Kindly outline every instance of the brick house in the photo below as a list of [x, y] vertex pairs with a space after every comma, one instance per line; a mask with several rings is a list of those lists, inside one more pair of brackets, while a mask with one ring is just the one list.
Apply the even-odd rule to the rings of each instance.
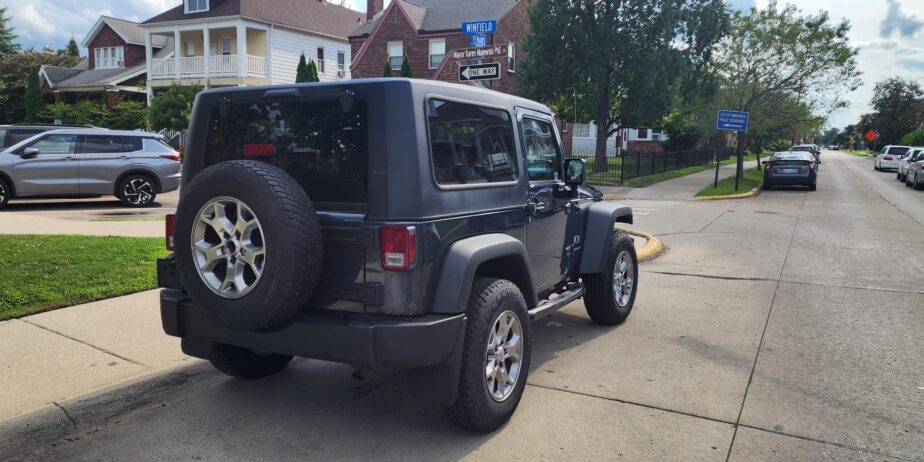
[[[484, 62], [501, 62], [501, 79], [493, 81], [482, 81], [481, 86], [508, 93], [515, 89], [517, 64], [523, 60], [522, 43], [529, 31], [528, 9], [530, 0], [394, 0], [383, 11], [383, 0], [367, 0], [367, 21], [349, 36], [354, 58], [351, 68], [353, 78], [382, 77], [386, 59], [390, 60], [394, 77], [399, 75], [403, 58], [407, 57], [414, 77], [454, 82], [459, 83], [458, 64], [472, 64]], [[487, 35], [488, 47], [500, 47], [501, 52], [487, 59], [456, 60], [451, 57], [452, 51], [471, 48], [470, 36], [461, 33], [461, 22], [497, 19], [497, 33]]]
[[[76, 67], [70, 68], [51, 66], [42, 66], [40, 73], [43, 97], [47, 103], [61, 102], [72, 103], [85, 99], [99, 99], [105, 97], [107, 104], [111, 107], [117, 104], [120, 99], [145, 101], [145, 90], [144, 85], [146, 68], [145, 49], [145, 33], [138, 23], [105, 16], [101, 16], [81, 44], [88, 49], [88, 57]], [[173, 52], [172, 39], [162, 38], [155, 41], [152, 45], [157, 56], [166, 56]]]

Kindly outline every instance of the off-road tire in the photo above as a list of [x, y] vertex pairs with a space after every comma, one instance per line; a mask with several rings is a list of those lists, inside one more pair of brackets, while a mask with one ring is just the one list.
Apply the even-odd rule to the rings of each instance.
[[[284, 171], [263, 161], [237, 160], [214, 164], [196, 175], [184, 189], [177, 211], [175, 230], [175, 254], [181, 282], [192, 300], [206, 311], [215, 323], [232, 330], [267, 330], [282, 327], [290, 323], [295, 314], [302, 309], [317, 285], [323, 259], [323, 240], [319, 222], [311, 201], [302, 187]], [[191, 241], [193, 227], [203, 206], [220, 197], [235, 199], [247, 205], [259, 221], [265, 253], [262, 275], [249, 292], [238, 298], [226, 298], [214, 292], [201, 277], [193, 256]]]
[[[117, 186], [116, 196], [126, 207], [139, 208], [148, 207], [152, 205], [157, 195], [157, 184], [151, 176], [142, 174], [132, 174], [122, 179]], [[150, 187], [145, 200], [134, 201], [125, 194], [125, 187], [135, 180], [142, 180]]]
[[[638, 261], [633, 241], [630, 236], [622, 232], [612, 234], [608, 248], [603, 273], [586, 275], [582, 277], [586, 290], [584, 302], [587, 313], [594, 322], [605, 325], [618, 325], [625, 321], [632, 310], [638, 289]], [[633, 286], [628, 301], [625, 306], [620, 306], [616, 301], [614, 282], [615, 265], [617, 256], [625, 250], [631, 257], [631, 263], [634, 277]]]
[[4, 178], [0, 177], [0, 210], [5, 208], [11, 198], [12, 194], [12, 190], [9, 184]]
[[210, 362], [216, 369], [225, 374], [233, 377], [252, 380], [261, 379], [281, 371], [289, 364], [293, 357], [288, 355], [274, 354], [258, 354], [249, 349], [230, 345], [216, 343], [213, 347], [210, 358]]
[[[445, 408], [448, 417], [459, 426], [478, 432], [486, 433], [495, 430], [507, 422], [516, 409], [526, 384], [531, 356], [530, 350], [531, 338], [528, 312], [522, 293], [515, 284], [507, 280], [490, 278], [477, 278], [473, 284], [466, 313], [467, 321], [461, 369], [459, 390], [455, 402]], [[508, 310], [514, 313], [519, 321], [523, 331], [522, 340], [524, 342], [519, 375], [513, 390], [504, 401], [499, 402], [492, 398], [485, 382], [486, 342], [493, 328], [495, 320], [503, 313]]]

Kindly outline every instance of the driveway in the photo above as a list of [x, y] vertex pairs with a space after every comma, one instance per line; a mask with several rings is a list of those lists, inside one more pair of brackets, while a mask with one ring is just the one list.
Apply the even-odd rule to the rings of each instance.
[[153, 460], [176, 459], [233, 460], [459, 460], [736, 460], [920, 460], [924, 452], [924, 312], [923, 308], [924, 228], [911, 201], [922, 201], [924, 194], [871, 174], [867, 160], [825, 151], [818, 191], [774, 190], [748, 200], [711, 202], [629, 200], [640, 211], [636, 225], [661, 237], [668, 252], [640, 267], [640, 289], [634, 313], [624, 325], [610, 329], [592, 324], [578, 302], [535, 325], [532, 368], [523, 401], [510, 423], [491, 435], [476, 435], [451, 426], [438, 409], [405, 392], [403, 375], [389, 371], [374, 372], [361, 381], [351, 377], [349, 366], [299, 359], [283, 373], [258, 383], [234, 380], [202, 366], [194, 380], [171, 395], [107, 425], [22, 457], [41, 460]]

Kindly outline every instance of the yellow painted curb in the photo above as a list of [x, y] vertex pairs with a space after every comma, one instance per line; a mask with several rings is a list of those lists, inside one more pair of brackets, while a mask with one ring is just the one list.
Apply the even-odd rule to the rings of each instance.
[[659, 239], [653, 235], [640, 231], [632, 230], [625, 228], [616, 227], [616, 229], [620, 230], [632, 235], [645, 238], [647, 242], [637, 254], [637, 258], [639, 262], [644, 262], [652, 259], [663, 252], [664, 248]]
[[750, 191], [745, 193], [729, 195], [707, 196], [695, 197], [694, 200], [697, 201], [730, 200], [733, 199], [741, 199], [753, 197], [760, 195], [762, 190], [760, 185]]

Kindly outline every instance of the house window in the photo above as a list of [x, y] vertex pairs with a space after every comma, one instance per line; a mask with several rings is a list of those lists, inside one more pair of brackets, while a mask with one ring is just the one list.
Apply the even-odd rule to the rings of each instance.
[[317, 49], [317, 68], [318, 72], [322, 74], [325, 73], [325, 69], [324, 48], [319, 46]]
[[185, 55], [187, 57], [194, 57], [195, 55], [195, 44], [192, 42], [186, 42], [185, 45], [186, 52]]
[[341, 51], [337, 51], [337, 70], [342, 74], [345, 70], [345, 53]]
[[649, 131], [646, 127], [645, 129], [638, 129], [637, 132], [637, 137], [635, 137], [639, 140], [647, 140], [649, 137]]
[[95, 68], [100, 69], [111, 69], [124, 67], [124, 47], [104, 47], [94, 49]]
[[429, 42], [429, 68], [434, 69], [438, 67], [445, 57], [446, 49], [446, 44], [445, 39], [431, 39]]
[[661, 132], [658, 130], [652, 130], [651, 133], [651, 138], [654, 140], [660, 140], [661, 138]]
[[507, 66], [508, 72], [514, 73], [516, 70], [516, 44], [513, 42], [508, 42], [507, 49]]
[[221, 37], [221, 54], [225, 56], [227, 56], [231, 55], [231, 38], [229, 37]]
[[403, 42], [388, 42], [388, 58], [390, 62], [391, 68], [394, 70], [400, 69], [402, 65], [404, 56], [403, 47]]
[[191, 13], [204, 12], [209, 10], [208, 0], [186, 0], [186, 13]]
[[573, 137], [588, 138], [590, 137], [590, 125], [586, 124], [576, 123], [574, 124]]

